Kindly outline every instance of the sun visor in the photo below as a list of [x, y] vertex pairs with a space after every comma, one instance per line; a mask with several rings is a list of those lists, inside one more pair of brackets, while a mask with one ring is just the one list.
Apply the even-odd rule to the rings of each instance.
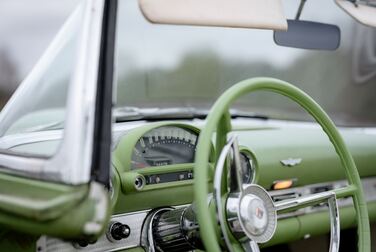
[[376, 7], [373, 5], [367, 5], [367, 1], [359, 1], [359, 2], [355, 4], [347, 0], [335, 0], [335, 1], [339, 7], [340, 7], [357, 21], [365, 25], [373, 27], [376, 27]]
[[153, 23], [165, 24], [184, 25], [210, 26], [227, 27], [250, 28], [277, 30], [287, 30], [287, 22], [283, 12], [281, 0], [139, 0], [139, 4], [142, 12], [146, 19]]

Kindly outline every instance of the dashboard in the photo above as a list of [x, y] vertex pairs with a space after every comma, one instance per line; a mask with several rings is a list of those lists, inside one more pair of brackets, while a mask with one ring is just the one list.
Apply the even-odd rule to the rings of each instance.
[[[119, 136], [113, 153], [113, 162], [114, 170], [118, 175], [113, 182], [121, 188], [120, 192], [116, 196], [135, 203], [127, 206], [117, 203], [118, 214], [126, 212], [169, 205], [183, 204], [192, 202], [192, 191], [194, 160], [200, 129], [196, 125], [170, 121], [146, 124], [134, 128]], [[232, 134], [236, 134], [239, 140], [243, 173], [243, 183], [256, 183], [271, 191], [277, 181], [290, 181], [293, 187], [343, 180], [345, 178], [344, 171], [334, 149], [323, 132], [317, 129], [278, 127], [252, 127], [247, 129], [240, 125], [235, 126]], [[376, 163], [376, 157], [372, 151], [376, 141], [376, 135], [369, 135], [349, 130], [343, 130], [343, 135], [347, 141], [356, 162], [359, 162], [359, 172], [362, 177], [375, 176], [375, 168], [369, 164]], [[212, 154], [209, 161], [209, 173], [213, 171], [215, 151], [213, 143]], [[173, 197], [165, 197], [172, 188], [176, 192]], [[295, 160], [300, 160], [296, 165], [289, 163]], [[145, 199], [140, 201], [138, 197]]]
[[[112, 193], [113, 214], [107, 231], [95, 244], [79, 247], [79, 251], [113, 251], [139, 248], [143, 246], [143, 241], [145, 221], [153, 209], [182, 208], [193, 202], [194, 161], [200, 130], [200, 125], [175, 122], [159, 122], [141, 125], [118, 133], [114, 148], [112, 160], [113, 170]], [[239, 140], [244, 183], [256, 183], [268, 190], [274, 202], [300, 197], [347, 186], [344, 171], [334, 149], [322, 131], [317, 129], [286, 127], [244, 126], [233, 121], [234, 125], [232, 134], [236, 134]], [[326, 205], [317, 205], [285, 214], [278, 215], [278, 226], [276, 234], [267, 246], [284, 243], [328, 232], [328, 211]], [[342, 134], [349, 147], [357, 165], [361, 176], [368, 205], [371, 222], [376, 222], [376, 156], [376, 134], [369, 134], [342, 129]], [[355, 225], [351, 198], [338, 199], [340, 210], [342, 228], [349, 228]], [[39, 240], [43, 251], [52, 251], [65, 248], [68, 252], [78, 245], [48, 237], [43, 237]], [[130, 234], [127, 238], [119, 240], [110, 239], [112, 226], [122, 223], [129, 229]], [[213, 143], [208, 170], [211, 178], [213, 172], [215, 152]], [[289, 187], [275, 188], [276, 183], [290, 181]]]

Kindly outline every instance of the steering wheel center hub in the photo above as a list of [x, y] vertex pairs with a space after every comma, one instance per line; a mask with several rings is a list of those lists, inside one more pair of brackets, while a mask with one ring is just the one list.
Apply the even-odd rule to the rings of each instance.
[[254, 195], [245, 195], [242, 199], [240, 203], [240, 207], [239, 212], [241, 220], [243, 224], [247, 231], [253, 235], [260, 235], [265, 232], [268, 224], [268, 216], [267, 209], [263, 201], [258, 197]]
[[258, 243], [262, 243], [271, 239], [275, 231], [277, 222], [277, 214], [272, 200], [267, 191], [258, 185], [252, 184], [242, 190], [242, 192], [230, 194], [227, 200], [226, 208], [228, 220], [227, 221], [234, 236], [240, 239], [246, 237]]

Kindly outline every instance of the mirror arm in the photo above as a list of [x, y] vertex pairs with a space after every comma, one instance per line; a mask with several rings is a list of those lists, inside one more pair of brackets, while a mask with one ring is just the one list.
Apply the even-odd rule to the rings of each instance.
[[372, 7], [376, 7], [376, 1], [368, 0], [346, 0], [354, 4], [355, 8], [356, 7], [360, 6], [358, 5], [361, 4]]
[[357, 0], [347, 0], [352, 3], [353, 3], [355, 7], [359, 7], [358, 6]]
[[295, 17], [295, 20], [299, 20], [303, 9], [305, 4], [307, 0], [301, 0], [297, 13]]

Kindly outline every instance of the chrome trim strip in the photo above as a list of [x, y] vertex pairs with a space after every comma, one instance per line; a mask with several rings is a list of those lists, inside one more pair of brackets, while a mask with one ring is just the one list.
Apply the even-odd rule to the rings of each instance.
[[1, 138], [0, 141], [0, 149], [11, 149], [20, 146], [28, 144], [31, 144], [39, 142], [52, 141], [57, 141], [62, 139], [63, 135], [63, 131], [61, 130], [50, 130], [52, 131], [35, 132], [25, 133], [7, 136]]
[[327, 191], [329, 192], [324, 192], [311, 195], [308, 195], [289, 200], [285, 200], [278, 202], [274, 203], [277, 210], [277, 211], [288, 210], [296, 207], [303, 208], [312, 205], [318, 204], [325, 201], [334, 196], [336, 194], [332, 191]]
[[[295, 195], [294, 198], [301, 196], [311, 195], [314, 191], [318, 189], [328, 187], [326, 188], [336, 189], [346, 187], [348, 184], [346, 180], [339, 180], [341, 181], [328, 182], [308, 185], [306, 186], [292, 188], [288, 189], [280, 190], [269, 191], [269, 193], [274, 200], [277, 197], [281, 197], [291, 195]], [[313, 213], [323, 212], [327, 210], [327, 206], [315, 205], [317, 206], [309, 206], [305, 208], [302, 208], [292, 212], [286, 213], [278, 213], [278, 219], [280, 219]], [[376, 201], [376, 177], [370, 177], [368, 178], [363, 178], [361, 179], [363, 186], [365, 197], [367, 202], [371, 202]], [[337, 203], [339, 207], [353, 206], [352, 197], [342, 198], [337, 199]], [[290, 197], [290, 200], [295, 199]], [[274, 203], [278, 204], [277, 202]]]
[[69, 183], [76, 184], [86, 183], [90, 180], [94, 131], [95, 106], [101, 42], [102, 36], [102, 25], [105, 0], [86, 0], [85, 7], [82, 36], [78, 50], [79, 55], [76, 64], [76, 72], [73, 78], [68, 92], [67, 109], [67, 116], [64, 129], [64, 136], [58, 154], [51, 159], [45, 170], [54, 168], [62, 172], [62, 180]]
[[120, 222], [125, 224], [129, 226], [131, 230], [130, 236], [128, 238], [118, 241], [111, 241], [107, 238], [106, 234], [102, 235], [95, 244], [90, 244], [86, 247], [80, 247], [76, 244], [60, 240], [55, 238], [43, 236], [38, 240], [37, 245], [37, 251], [44, 252], [54, 252], [52, 251], [67, 252], [75, 251], [90, 252], [115, 251], [133, 248], [141, 246], [140, 240], [141, 234], [142, 224], [147, 215], [148, 211], [143, 211], [141, 212], [137, 212], [126, 214], [116, 215], [112, 217], [109, 223], [114, 222]]
[[334, 197], [329, 198], [328, 201], [329, 210], [331, 227], [330, 246], [329, 252], [337, 252], [339, 251], [340, 241], [340, 223], [338, 206], [335, 194]]
[[[53, 238], [44, 236], [39, 239], [37, 245], [40, 246], [41, 252], [50, 251], [55, 251], [61, 248], [61, 252], [74, 251], [114, 251], [137, 247], [141, 246], [141, 229], [145, 219], [150, 211], [150, 210], [142, 211], [112, 216], [111, 221], [119, 221], [128, 225], [131, 227], [131, 236], [124, 240], [115, 243], [111, 243], [104, 234], [95, 244], [90, 245], [86, 248], [78, 249], [68, 242]], [[334, 188], [342, 187], [346, 185], [346, 181], [337, 181], [332, 183], [323, 183], [311, 185], [303, 187], [270, 192], [270, 194], [275, 195], [288, 192], [288, 193], [295, 192], [303, 193], [303, 195], [311, 192], [312, 188], [330, 185]], [[367, 202], [376, 202], [376, 177], [362, 179], [362, 181]], [[305, 214], [311, 214], [326, 211], [328, 207], [324, 206], [317, 207], [308, 207], [288, 214], [291, 215], [278, 215], [279, 219], [289, 217]], [[338, 211], [338, 207], [346, 207], [352, 205], [352, 198], [341, 198], [337, 200], [337, 206], [333, 205], [333, 203], [329, 202], [333, 207], [329, 210], [335, 218], [339, 218]], [[334, 244], [339, 234], [340, 225], [334, 225], [331, 231]], [[175, 207], [186, 207], [187, 205], [177, 206]], [[334, 250], [336, 245], [332, 245]], [[333, 213], [337, 213], [334, 216]]]

